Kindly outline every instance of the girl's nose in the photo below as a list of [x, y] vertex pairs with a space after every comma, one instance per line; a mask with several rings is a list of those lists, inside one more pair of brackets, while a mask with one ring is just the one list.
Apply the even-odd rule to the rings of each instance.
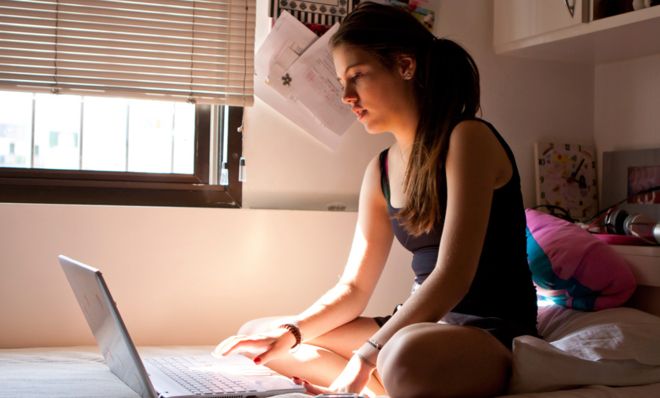
[[349, 87], [345, 87], [343, 91], [342, 98], [342, 102], [348, 105], [352, 105], [356, 103], [357, 101], [357, 93]]

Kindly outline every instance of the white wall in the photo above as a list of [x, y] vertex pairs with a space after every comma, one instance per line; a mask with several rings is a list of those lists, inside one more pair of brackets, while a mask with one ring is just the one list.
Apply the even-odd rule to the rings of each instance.
[[[137, 344], [143, 345], [214, 344], [234, 333], [243, 322], [255, 317], [292, 314], [302, 310], [337, 280], [347, 256], [356, 217], [355, 213], [272, 210], [201, 209], [140, 207], [10, 204], [0, 203], [0, 219], [2, 223], [0, 245], [0, 347], [94, 344], [92, 336], [56, 259], [57, 254], [65, 254], [102, 269], [116, 301]], [[399, 246], [395, 246], [374, 298], [367, 311], [371, 315], [389, 314], [395, 305], [405, 299], [412, 283], [409, 254]]]
[[598, 65], [595, 69], [595, 109], [594, 113], [595, 139], [599, 152], [608, 151], [660, 148], [660, 54], [607, 64]]

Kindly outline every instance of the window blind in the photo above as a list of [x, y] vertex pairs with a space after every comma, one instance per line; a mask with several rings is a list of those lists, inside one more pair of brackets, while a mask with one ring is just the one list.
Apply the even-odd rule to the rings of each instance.
[[245, 106], [253, 103], [255, 0], [0, 0], [0, 89], [91, 95], [103, 95]]

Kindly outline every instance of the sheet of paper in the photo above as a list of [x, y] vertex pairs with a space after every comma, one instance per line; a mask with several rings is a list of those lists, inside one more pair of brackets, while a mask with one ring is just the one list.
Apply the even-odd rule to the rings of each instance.
[[309, 47], [290, 67], [287, 72], [291, 79], [290, 84], [292, 98], [300, 103], [311, 112], [320, 123], [341, 136], [356, 119], [347, 105], [341, 102], [342, 88], [338, 81], [329, 45], [330, 38], [337, 30], [340, 25], [336, 24]]
[[257, 52], [255, 58], [255, 68], [256, 78], [260, 79], [287, 98], [290, 91], [285, 77], [288, 69], [318, 37], [302, 23], [287, 12], [283, 12], [277, 20], [271, 31]]
[[334, 26], [320, 38], [285, 11], [276, 22], [268, 36], [256, 54], [255, 67], [255, 93], [259, 98], [332, 150], [337, 146], [341, 137], [355, 120], [348, 106], [341, 103], [341, 87], [337, 80], [329, 45], [329, 39], [339, 26]]

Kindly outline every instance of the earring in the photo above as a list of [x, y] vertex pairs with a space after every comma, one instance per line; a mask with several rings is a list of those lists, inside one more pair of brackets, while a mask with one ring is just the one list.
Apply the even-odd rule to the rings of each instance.
[[412, 73], [408, 72], [406, 72], [403, 76], [404, 80], [409, 80], [413, 78]]

